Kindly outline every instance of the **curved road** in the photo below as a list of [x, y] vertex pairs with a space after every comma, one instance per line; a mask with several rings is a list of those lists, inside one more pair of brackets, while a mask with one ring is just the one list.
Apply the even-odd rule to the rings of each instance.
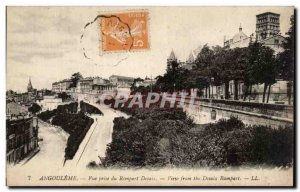
[[75, 166], [78, 167], [86, 167], [90, 162], [95, 161], [96, 163], [100, 163], [99, 157], [105, 157], [106, 148], [108, 144], [112, 141], [113, 123], [114, 118], [117, 117], [124, 116], [126, 119], [127, 115], [119, 111], [106, 107], [107, 106], [92, 103], [85, 101], [90, 104], [96, 107], [102, 111], [104, 115], [90, 115], [94, 120], [94, 122], [81, 143], [73, 159], [66, 162], [65, 167], [71, 168]]

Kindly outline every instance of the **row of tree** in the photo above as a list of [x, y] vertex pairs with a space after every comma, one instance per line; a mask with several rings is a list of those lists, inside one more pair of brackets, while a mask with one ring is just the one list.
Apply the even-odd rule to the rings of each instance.
[[180, 67], [179, 63], [175, 60], [169, 62], [169, 67], [163, 76], [158, 76], [155, 87], [160, 89], [163, 91], [175, 91], [194, 88], [205, 89], [206, 96], [210, 97], [210, 85], [218, 86], [224, 83], [225, 87], [225, 99], [229, 99], [229, 83], [232, 79], [234, 82], [234, 99], [238, 100], [238, 82], [240, 81], [244, 82], [245, 87], [243, 91], [244, 93], [244, 101], [252, 92], [252, 85], [259, 84], [264, 84], [263, 95], [263, 102], [268, 102], [269, 100], [271, 86], [275, 83], [277, 78], [289, 81], [288, 92], [289, 103], [290, 103], [292, 83], [294, 76], [294, 16], [291, 17], [291, 27], [287, 34], [288, 36], [283, 44], [284, 51], [276, 55], [273, 49], [255, 41], [250, 40], [249, 46], [243, 48], [227, 49], [219, 46], [211, 47], [205, 45], [195, 59], [196, 67], [192, 70], [186, 70]]

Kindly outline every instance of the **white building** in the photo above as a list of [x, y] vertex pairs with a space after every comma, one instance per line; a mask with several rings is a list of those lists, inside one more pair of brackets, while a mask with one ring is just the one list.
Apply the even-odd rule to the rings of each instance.
[[45, 96], [44, 95], [43, 100], [37, 101], [37, 104], [41, 106], [43, 112], [44, 111], [49, 110], [53, 110], [57, 108], [59, 104], [60, 105], [65, 104], [62, 102], [62, 98], [58, 98], [57, 96]]

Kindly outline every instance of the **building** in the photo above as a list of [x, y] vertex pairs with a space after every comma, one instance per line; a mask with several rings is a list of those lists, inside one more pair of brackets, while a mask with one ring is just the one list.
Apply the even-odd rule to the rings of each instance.
[[113, 75], [109, 77], [109, 80], [111, 84], [118, 87], [119, 88], [130, 88], [134, 82], [134, 78], [133, 77], [129, 77], [116, 75]]
[[150, 78], [147, 76], [146, 75], [145, 79], [142, 79], [138, 81], [135, 81], [135, 85], [133, 86], [138, 87], [150, 87], [154, 85], [155, 85], [157, 80], [155, 79]]
[[[252, 34], [249, 36], [244, 33], [240, 24], [239, 32], [235, 34], [232, 38], [228, 39], [224, 39], [224, 48], [230, 49], [247, 47], [251, 41], [256, 41], [263, 44], [265, 46], [269, 47], [274, 50], [274, 54], [284, 51], [283, 46], [285, 39], [280, 33], [280, 15], [275, 13], [268, 12], [257, 15], [256, 16], [256, 27], [255, 36]], [[271, 86], [271, 90], [270, 101], [276, 103], [282, 103], [286, 102], [287, 88], [287, 83], [281, 80], [277, 80], [277, 82]], [[264, 84], [258, 85], [253, 85], [252, 90], [252, 95], [250, 99], [258, 102], [262, 100], [262, 96]], [[211, 94], [210, 92], [211, 97], [216, 98], [222, 99], [225, 95], [225, 85], [218, 86], [210, 86]], [[242, 99], [244, 95], [245, 91], [245, 87], [243, 81], [238, 81], [237, 83], [238, 99]], [[234, 82], [233, 80], [229, 82], [229, 94], [230, 98], [234, 98]], [[205, 91], [202, 92], [205, 93]], [[207, 95], [204, 96], [207, 97]]]
[[180, 67], [187, 70], [191, 70], [195, 68], [196, 66], [195, 59], [193, 53], [194, 52], [191, 52], [186, 62], [181, 63]]
[[172, 50], [169, 57], [168, 56], [167, 63], [167, 70], [170, 70], [173, 66], [174, 68], [174, 64], [178, 64], [177, 57], [175, 55], [174, 51]]
[[11, 102], [7, 101], [6, 106], [6, 114], [8, 118], [11, 118], [21, 116], [25, 116], [29, 115], [28, 107], [27, 107], [24, 105], [19, 104], [15, 102]]
[[78, 80], [76, 87], [74, 87], [72, 86], [73, 82], [71, 79], [64, 79], [64, 80], [52, 83], [52, 92], [57, 93], [63, 93], [61, 92], [72, 93], [76, 92], [79, 93], [99, 93], [102, 91], [110, 90], [114, 88], [116, 86], [109, 81], [109, 80], [101, 78], [102, 77], [85, 77], [87, 78], [82, 78]]
[[35, 100], [42, 100], [44, 96], [53, 95], [53, 92], [51, 90], [45, 89], [40, 89], [42, 90], [37, 90], [36, 97], [38, 98]]
[[282, 46], [285, 39], [281, 34], [280, 31], [280, 15], [275, 13], [267, 12], [257, 15], [256, 16], [256, 32], [255, 30], [256, 35], [255, 38], [253, 34], [249, 35], [249, 36], [244, 33], [240, 24], [239, 31], [239, 32], [235, 34], [232, 38], [228, 39], [224, 38], [224, 47], [227, 48], [233, 49], [234, 48], [238, 48], [247, 47], [251, 41], [256, 41], [260, 43], [273, 49], [275, 53], [276, 54], [283, 51], [283, 47]]
[[177, 59], [177, 58], [173, 50], [172, 50], [169, 57], [168, 56], [167, 63], [167, 70], [169, 70], [173, 67], [178, 67], [183, 69], [190, 70], [194, 69], [196, 67], [195, 58], [193, 54], [193, 52], [191, 52], [188, 58], [185, 62], [183, 62]]
[[100, 93], [102, 91], [111, 90], [115, 87], [109, 80], [101, 78], [102, 77], [95, 77], [93, 80], [92, 88], [93, 92]]
[[22, 97], [27, 99], [24, 100], [23, 99], [23, 103], [24, 103], [28, 106], [29, 106], [33, 103], [35, 102], [37, 93], [37, 89], [34, 89], [31, 82], [31, 78], [29, 78], [29, 81], [27, 87], [27, 93], [24, 94], [27, 94], [27, 98], [26, 97]]
[[257, 15], [256, 16], [256, 40], [261, 43], [271, 48], [275, 51], [275, 55], [276, 54], [283, 51], [283, 49], [282, 45], [285, 40], [285, 38], [281, 35], [280, 30], [280, 15], [276, 13], [268, 12]]
[[73, 83], [71, 79], [64, 79], [64, 80], [52, 83], [52, 91], [56, 93], [60, 93], [69, 91], [70, 87], [72, 84]]
[[262, 41], [269, 38], [279, 34], [280, 32], [280, 15], [276, 13], [268, 12], [267, 12], [257, 15], [256, 16], [256, 37], [257, 41]]
[[114, 89], [116, 86], [108, 80], [100, 77], [85, 77], [87, 78], [83, 78], [78, 81], [76, 89], [76, 92], [85, 93], [101, 93], [102, 91], [106, 91]]
[[32, 92], [33, 91], [33, 87], [31, 82], [31, 78], [29, 78], [29, 81], [27, 87], [27, 92]]
[[36, 117], [27, 117], [29, 118], [24, 118], [12, 120], [7, 119], [6, 122], [6, 132], [7, 150], [6, 154], [7, 158], [7, 163], [11, 164], [15, 164], [17, 163], [37, 150], [38, 150], [38, 121]]
[[242, 31], [242, 27], [240, 24], [239, 31], [238, 33], [237, 33], [231, 38], [227, 40], [226, 39], [225, 37], [224, 40], [224, 46], [225, 48], [229, 48], [231, 49], [239, 47], [239, 48], [246, 47], [248, 46], [251, 40], [252, 36], [248, 36]]
[[7, 145], [6, 155], [7, 163], [11, 164], [15, 164], [34, 153], [38, 151], [38, 121], [36, 117], [32, 117], [28, 110], [22, 106], [18, 104], [13, 102], [9, 102], [6, 106], [6, 139]]
[[77, 92], [83, 93], [87, 93], [92, 91], [93, 79], [92, 77], [88, 77], [80, 79], [77, 83], [77, 88], [76, 86]]
[[37, 100], [37, 104], [42, 108], [42, 111], [51, 110], [52, 110], [56, 109], [58, 105], [64, 104], [62, 100], [62, 98], [58, 98], [58, 96], [54, 95], [46, 95], [48, 96], [43, 96], [43, 99], [38, 101]]

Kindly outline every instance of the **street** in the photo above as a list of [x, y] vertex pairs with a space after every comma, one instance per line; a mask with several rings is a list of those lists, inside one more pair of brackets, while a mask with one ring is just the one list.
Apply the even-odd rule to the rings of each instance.
[[99, 157], [105, 157], [106, 147], [111, 141], [112, 139], [113, 126], [113, 122], [114, 118], [122, 116], [127, 117], [127, 115], [119, 111], [106, 107], [106, 106], [90, 103], [91, 104], [98, 108], [103, 112], [104, 116], [98, 115], [90, 115], [94, 120], [94, 122], [81, 143], [73, 159], [66, 162], [65, 165], [66, 168], [77, 167], [81, 167], [85, 168], [90, 162], [94, 161], [99, 164], [100, 160]]
[[63, 166], [64, 157], [65, 151], [65, 147], [67, 142], [68, 136], [68, 134], [59, 127], [55, 127], [47, 123], [40, 121], [39, 122], [39, 137], [43, 140], [39, 142], [39, 145], [40, 151], [29, 160], [30, 161], [22, 160], [21, 162], [14, 166], [9, 167], [9, 169], [27, 169], [34, 170], [37, 166], [37, 164], [39, 168], [44, 168], [51, 167], [51, 169], [59, 171]]

